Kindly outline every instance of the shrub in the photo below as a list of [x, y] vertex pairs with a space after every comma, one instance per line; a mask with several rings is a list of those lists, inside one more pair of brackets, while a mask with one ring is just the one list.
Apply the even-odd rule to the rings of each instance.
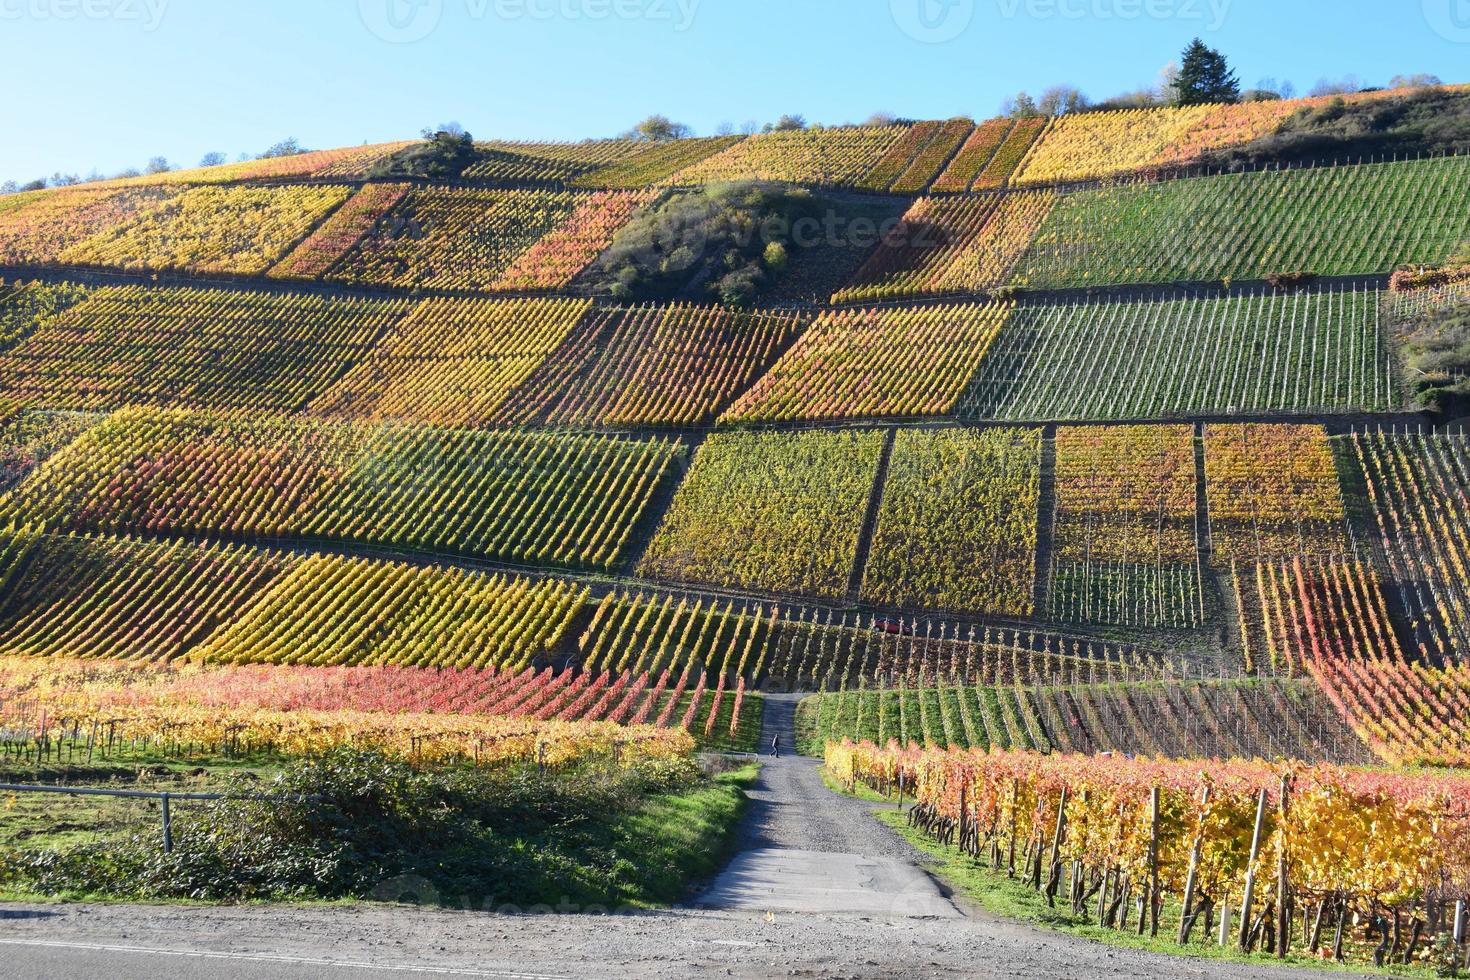
[[730, 307], [747, 307], [790, 267], [794, 232], [802, 220], [815, 220], [821, 203], [808, 191], [767, 183], [728, 183], [674, 193], [658, 205], [642, 210], [616, 235], [610, 248], [584, 273], [588, 287], [622, 302], [713, 298]]
[[410, 895], [447, 901], [506, 898], [525, 906], [565, 900], [611, 904], [621, 901], [633, 869], [611, 825], [650, 796], [689, 790], [704, 779], [693, 760], [641, 765], [625, 770], [599, 766], [549, 776], [532, 767], [510, 770], [422, 769], [377, 755], [344, 750], [291, 766], [267, 787], [241, 779], [237, 792], [298, 798], [297, 803], [233, 798], [178, 811], [173, 854], [163, 854], [152, 828], [124, 842], [90, 842], [66, 850], [13, 851], [0, 860], [0, 879], [45, 894], [103, 894], [134, 897], [209, 900], [372, 898], [395, 901]]
[[425, 131], [423, 142], [410, 146], [379, 162], [370, 172], [370, 176], [376, 178], [413, 178], [448, 181], [458, 179], [479, 158], [470, 133], [442, 131], [434, 132]]

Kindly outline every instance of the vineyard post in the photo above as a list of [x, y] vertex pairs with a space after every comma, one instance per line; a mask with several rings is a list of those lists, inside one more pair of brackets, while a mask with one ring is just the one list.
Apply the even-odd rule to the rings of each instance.
[[1278, 860], [1278, 871], [1277, 958], [1286, 959], [1291, 929], [1289, 883], [1289, 865], [1285, 831], [1289, 808], [1290, 777], [1288, 773], [1281, 778], [1279, 809], [1281, 827], [1278, 836], [1280, 841]]
[[1251, 912], [1254, 898], [1255, 882], [1255, 865], [1258, 861], [1268, 799], [1267, 790], [1261, 789], [1259, 796], [1257, 812], [1246, 873], [1241, 909], [1241, 925], [1239, 935], [1239, 943], [1242, 951], [1248, 951], [1251, 938]]
[[960, 800], [958, 822], [958, 845], [961, 852], [966, 854], [967, 838], [968, 782], [962, 778], [960, 789]]
[[171, 818], [170, 793], [164, 792], [161, 796], [161, 811], [163, 838], [163, 847], [165, 854], [171, 854], [173, 850], [173, 842]]
[[1066, 831], [1066, 807], [1068, 800], [1068, 788], [1064, 785], [1061, 790], [1058, 807], [1058, 813], [1050, 855], [1049, 878], [1046, 890], [1046, 898], [1049, 906], [1055, 907], [1055, 897], [1061, 880], [1061, 865], [1060, 854], [1063, 837]]
[[1159, 930], [1159, 914], [1161, 902], [1159, 894], [1160, 882], [1159, 868], [1160, 858], [1160, 827], [1161, 789], [1155, 785], [1150, 792], [1151, 831], [1149, 852], [1150, 874], [1147, 910], [1149, 917], [1150, 936], [1156, 937]]
[[1465, 900], [1456, 901], [1453, 928], [1453, 940], [1456, 950], [1460, 952], [1464, 951], [1466, 944], [1467, 912]]
[[1018, 828], [1019, 779], [1013, 779], [1010, 829], [1008, 841], [1008, 854], [1007, 877], [1015, 878], [1015, 861], [1016, 839]]
[[1204, 814], [1209, 804], [1211, 796], [1211, 787], [1207, 784], [1202, 790], [1200, 799], [1201, 815], [1200, 826], [1193, 842], [1185, 887], [1178, 942], [1181, 946], [1187, 944], [1194, 927], [1194, 904], [1198, 880], [1198, 870], [1202, 855], [1204, 831]]

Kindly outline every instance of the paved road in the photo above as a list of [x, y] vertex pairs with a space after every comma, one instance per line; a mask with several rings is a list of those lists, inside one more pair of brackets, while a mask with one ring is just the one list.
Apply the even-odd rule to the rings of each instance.
[[765, 705], [761, 745], [768, 746], [773, 735], [779, 732], [786, 751], [778, 758], [766, 757], [756, 786], [751, 791], [752, 804], [742, 828], [741, 853], [699, 899], [699, 906], [717, 909], [862, 915], [881, 917], [961, 918], [962, 914], [918, 864], [919, 854], [873, 818], [871, 804], [832, 794], [822, 782], [819, 762], [794, 755], [796, 696], [770, 696]]

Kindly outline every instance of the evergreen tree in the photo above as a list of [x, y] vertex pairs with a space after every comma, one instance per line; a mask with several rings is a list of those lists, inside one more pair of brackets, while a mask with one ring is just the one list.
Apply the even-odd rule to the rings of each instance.
[[1185, 50], [1174, 86], [1177, 104], [1182, 105], [1197, 105], [1211, 103], [1233, 103], [1239, 101], [1240, 91], [1238, 79], [1221, 53], [1207, 46], [1197, 37]]

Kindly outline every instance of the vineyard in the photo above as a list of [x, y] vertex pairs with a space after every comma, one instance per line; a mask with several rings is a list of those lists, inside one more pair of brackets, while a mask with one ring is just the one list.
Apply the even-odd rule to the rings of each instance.
[[703, 444], [642, 560], [640, 572], [653, 579], [733, 586], [775, 592], [837, 597], [845, 593], [853, 565], [864, 512], [875, 481], [883, 445], [882, 433], [814, 433], [786, 435], [716, 433]]
[[1309, 680], [1176, 682], [1054, 687], [933, 687], [846, 691], [822, 695], [803, 703], [814, 747], [845, 740], [883, 745], [932, 746], [989, 751], [1025, 751], [1209, 759], [1250, 757], [1263, 745], [1275, 756], [1283, 755], [1309, 762], [1371, 764], [1375, 757], [1341, 719], [1329, 699]]
[[1037, 538], [1040, 431], [995, 429], [980, 431], [899, 432], [896, 436], [862, 595], [881, 606], [938, 609], [1025, 618], [1031, 614]]
[[1405, 608], [1411, 611], [1414, 647], [1428, 657], [1464, 664], [1470, 660], [1470, 642], [1466, 569], [1466, 516], [1467, 444], [1463, 433], [1440, 434], [1356, 432], [1352, 440], [1357, 460], [1365, 476], [1374, 519], [1374, 530], [1383, 543], [1393, 587]]
[[534, 422], [558, 426], [661, 426], [706, 424], [769, 367], [775, 356], [801, 329], [803, 320], [793, 316], [760, 313], [744, 314], [713, 307], [670, 306], [599, 310], [586, 316], [565, 343], [519, 386], [499, 414], [499, 419], [524, 424]]
[[1210, 540], [1217, 560], [1285, 560], [1297, 556], [1331, 559], [1346, 555], [1350, 549], [1344, 501], [1333, 452], [1326, 433], [1321, 427], [1289, 425], [1213, 425], [1206, 428], [1204, 443]]
[[63, 250], [59, 262], [69, 265], [111, 267], [134, 270], [184, 270], [193, 272], [256, 275], [264, 273], [312, 231], [316, 224], [341, 205], [351, 193], [348, 187], [327, 184], [267, 188], [245, 187], [200, 187], [166, 199], [152, 208], [140, 209], [135, 217]]
[[858, 273], [855, 282], [833, 296], [834, 304], [958, 293], [988, 292], [1008, 283], [1015, 267], [1056, 204], [1056, 195], [1044, 191], [999, 195], [927, 197], [919, 199]]
[[1008, 303], [919, 308], [827, 312], [808, 327], [778, 362], [741, 396], [721, 418], [728, 422], [749, 422], [914, 417], [952, 412], [967, 380], [998, 335], [1011, 309]]
[[1053, 556], [1048, 593], [1052, 618], [1059, 621], [1179, 628], [1199, 627], [1206, 617], [1198, 544], [1194, 433], [1190, 426], [1120, 426], [1058, 429], [1055, 441], [1056, 469]]
[[[1158, 935], [1168, 902], [1174, 911], [1167, 925], [1180, 944], [1213, 943], [1217, 920], [1221, 944], [1285, 955], [1291, 945], [1340, 960], [1376, 951], [1376, 963], [1412, 961], [1431, 920], [1446, 928], [1444, 903], [1467, 872], [1466, 825], [1470, 788], [1462, 775], [1424, 773], [1408, 775], [1300, 764], [1284, 770], [1263, 762], [1221, 763], [1206, 775], [1192, 762], [1041, 754], [1020, 751], [965, 754], [844, 742], [828, 745], [826, 765], [837, 776], [887, 792], [909, 790], [917, 803], [909, 822], [940, 842], [1013, 877], [1103, 928], [1130, 929], [1129, 915], [1137, 912], [1137, 933]], [[1413, 942], [1389, 925], [1390, 917], [1401, 925], [1405, 914], [1416, 923]]]
[[511, 395], [564, 342], [591, 308], [587, 301], [568, 299], [532, 299], [528, 300], [425, 300], [393, 327], [380, 343], [310, 405], [310, 414], [325, 418], [372, 422], [412, 422], [448, 426], [481, 427], [495, 420]]
[[112, 191], [70, 189], [38, 198], [34, 203], [0, 211], [0, 262], [15, 265], [42, 265], [55, 263], [72, 248], [176, 196], [176, 192], [165, 188], [138, 188]]
[[[868, 174], [883, 163], [908, 134], [908, 127], [888, 126], [772, 132], [749, 137], [674, 173], [666, 182], [681, 187], [724, 181], [759, 180], [825, 186], [861, 186]], [[910, 149], [917, 153], [917, 147], [910, 143]]]
[[496, 292], [547, 290], [565, 286], [609, 245], [615, 233], [639, 207], [653, 199], [653, 192], [605, 192], [589, 195], [554, 191], [411, 188], [390, 202], [378, 197], [364, 204], [367, 214], [343, 220], [370, 225], [324, 275], [330, 281], [363, 285]]
[[366, 354], [409, 309], [401, 302], [233, 291], [122, 286], [62, 297], [29, 297], [29, 321], [15, 345], [0, 355], [0, 388], [37, 405], [63, 409], [108, 410], [136, 404], [299, 412]]
[[1288, 116], [1309, 109], [1339, 104], [1375, 101], [1395, 93], [1390, 92], [1242, 103], [1071, 114], [1055, 119], [1017, 174], [1016, 185], [1078, 182], [1141, 172], [1146, 173], [1193, 165], [1210, 152], [1242, 145], [1273, 133]]
[[361, 426], [238, 413], [218, 414], [128, 408], [87, 431], [0, 504], [0, 520], [19, 525], [36, 522], [70, 532], [302, 539], [380, 545], [431, 553], [491, 558], [521, 564], [607, 568], [619, 561], [640, 516], [682, 450], [677, 443], [589, 436]]
[[1400, 266], [1443, 263], [1470, 234], [1470, 158], [1454, 158], [1241, 174], [1154, 183], [1122, 183], [1060, 196], [1011, 276], [1013, 285], [1046, 289], [1121, 283], [1151, 283], [1262, 279], [1273, 274], [1304, 272], [1324, 277], [1387, 273]]
[[1014, 421], [1050, 419], [1075, 420], [1147, 419], [1268, 412], [1296, 414], [1391, 410], [1401, 403], [1386, 326], [1382, 322], [1378, 292], [1350, 289], [1136, 302], [1096, 300], [1050, 306], [1020, 305], [993, 344], [956, 408], [965, 417]]

